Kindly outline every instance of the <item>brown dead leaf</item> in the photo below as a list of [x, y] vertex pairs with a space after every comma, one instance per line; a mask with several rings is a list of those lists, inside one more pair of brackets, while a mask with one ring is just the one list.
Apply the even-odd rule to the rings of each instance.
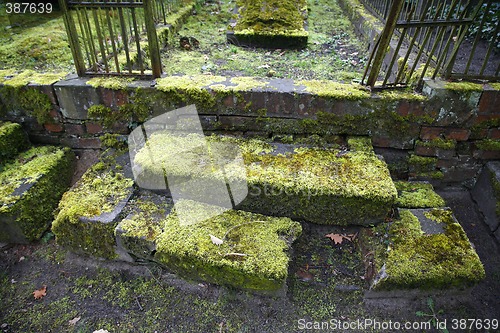
[[33, 293], [35, 299], [40, 299], [46, 295], [47, 286], [45, 284], [41, 289], [37, 290], [36, 289]]
[[327, 237], [334, 241], [334, 244], [341, 244], [343, 242], [344, 238], [341, 234], [337, 234], [331, 233], [324, 236]]
[[357, 234], [339, 234], [331, 233], [324, 236], [330, 238], [333, 242], [334, 240], [334, 244], [342, 244], [344, 240], [347, 240], [352, 242], [357, 236]]

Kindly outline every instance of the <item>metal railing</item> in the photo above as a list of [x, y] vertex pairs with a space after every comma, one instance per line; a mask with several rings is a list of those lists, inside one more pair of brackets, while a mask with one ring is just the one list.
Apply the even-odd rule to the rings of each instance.
[[429, 0], [384, 0], [374, 1], [362, 0], [363, 4], [386, 24], [373, 48], [363, 78], [363, 84], [382, 87], [413, 84], [420, 85], [425, 77], [435, 78], [439, 74], [445, 78], [491, 80], [500, 81], [500, 1], [496, 0], [449, 0], [445, 1]]
[[79, 76], [98, 75], [110, 75], [152, 77], [160, 77], [162, 70], [159, 46], [156, 30], [156, 24], [167, 24], [167, 15], [179, 6], [180, 1], [156, 0], [59, 0], [77, 72]]

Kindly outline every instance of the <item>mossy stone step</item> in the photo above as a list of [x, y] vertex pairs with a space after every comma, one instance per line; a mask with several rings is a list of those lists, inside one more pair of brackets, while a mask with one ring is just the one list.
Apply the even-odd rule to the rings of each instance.
[[500, 161], [491, 161], [485, 165], [471, 193], [472, 196], [478, 205], [479, 210], [483, 213], [486, 223], [499, 241], [500, 239]]
[[[281, 290], [287, 278], [290, 246], [301, 233], [301, 224], [286, 218], [277, 218], [242, 211], [226, 209], [188, 200], [177, 201], [172, 211], [161, 218], [157, 218], [172, 208], [171, 201], [162, 201], [157, 205], [154, 200], [141, 202], [145, 196], [138, 199], [139, 210], [122, 221], [117, 228], [117, 236], [126, 250], [136, 257], [153, 260], [180, 275], [191, 280], [200, 280], [252, 291], [271, 292]], [[183, 225], [177, 215], [178, 208], [184, 212], [189, 209], [193, 215], [204, 215], [206, 210], [213, 211], [217, 208], [221, 213], [200, 223], [189, 225]]]
[[32, 148], [18, 155], [5, 164], [1, 165], [0, 178], [0, 242], [25, 243], [39, 239], [48, 228], [53, 219], [53, 213], [61, 197], [69, 186], [73, 172], [74, 154], [67, 148], [60, 148], [49, 146]]
[[430, 209], [400, 209], [399, 218], [390, 224], [383, 224], [363, 231], [360, 238], [371, 281], [371, 289], [375, 291], [411, 289], [431, 289], [464, 288], [472, 285], [484, 278], [485, 272], [482, 263], [462, 228], [449, 208], [434, 208]]
[[22, 128], [20, 124], [8, 122], [0, 122], [0, 164], [4, 163], [3, 161], [7, 160], [15, 156], [19, 153], [29, 148], [30, 144], [27, 135]]
[[[248, 185], [248, 194], [242, 202], [235, 202], [237, 209], [275, 216], [284, 216], [297, 220], [304, 220], [320, 224], [345, 225], [369, 225], [382, 222], [392, 207], [397, 195], [396, 189], [392, 181], [386, 164], [373, 153], [370, 138], [352, 138], [348, 140], [349, 150], [334, 146], [323, 148], [266, 142], [262, 140], [215, 136], [206, 137], [195, 134], [181, 136], [159, 131], [149, 136], [147, 144], [133, 156], [135, 178], [139, 186], [149, 189], [167, 189], [165, 175], [169, 182], [185, 183], [194, 178], [203, 179], [207, 185], [221, 183], [239, 186], [243, 184]], [[240, 148], [244, 167], [235, 162], [234, 145]], [[200, 193], [196, 201], [204, 201], [203, 197], [213, 197], [206, 187], [199, 189]]]
[[59, 212], [52, 226], [52, 230], [56, 237], [57, 242], [75, 252], [110, 259], [119, 258], [115, 241], [114, 230], [121, 218], [120, 214], [133, 193], [133, 180], [127, 177], [126, 165], [117, 164], [112, 166], [103, 162], [99, 162], [85, 172], [81, 179], [67, 192], [63, 196], [59, 204]]
[[444, 207], [446, 204], [442, 197], [434, 191], [434, 187], [429, 182], [421, 181], [396, 181], [395, 185], [398, 192], [398, 197], [396, 201], [396, 206], [400, 208], [435, 208]]

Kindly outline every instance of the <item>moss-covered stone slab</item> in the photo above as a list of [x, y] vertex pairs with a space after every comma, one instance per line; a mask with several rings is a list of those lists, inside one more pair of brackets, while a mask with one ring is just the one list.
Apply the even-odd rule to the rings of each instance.
[[305, 28], [307, 16], [307, 4], [305, 0], [237, 0], [236, 18], [235, 22], [231, 24], [233, 30], [227, 32], [227, 38], [230, 43], [242, 46], [273, 48], [303, 48], [307, 46], [308, 37], [308, 33]]
[[0, 122], [0, 165], [4, 161], [15, 156], [20, 152], [26, 150], [30, 145], [28, 138], [26, 134], [22, 128], [20, 124], [8, 122]]
[[120, 214], [133, 193], [133, 179], [126, 177], [126, 171], [120, 166], [112, 168], [100, 161], [89, 169], [75, 185], [67, 192], [63, 196], [59, 204], [59, 212], [53, 224], [52, 229], [58, 243], [76, 252], [104, 258], [114, 259], [119, 257], [116, 248], [114, 230], [120, 219]]
[[[175, 137], [165, 132], [157, 132], [148, 137], [148, 144], [136, 154], [134, 160], [135, 176], [138, 184], [165, 184], [164, 175], [178, 183], [189, 180], [194, 176], [207, 179], [206, 184], [221, 182], [229, 184], [248, 184], [248, 196], [240, 203], [236, 202], [236, 208], [258, 213], [275, 216], [284, 216], [299, 220], [304, 220], [320, 224], [351, 225], [368, 225], [381, 222], [391, 209], [398, 193], [390, 177], [386, 164], [374, 154], [368, 140], [351, 138], [351, 150], [333, 146], [325, 148], [319, 148], [267, 142], [255, 139], [241, 139], [217, 136], [205, 137], [193, 134]], [[217, 151], [219, 163], [223, 168], [213, 168], [206, 154], [186, 147], [202, 147], [207, 139], [208, 151]], [[233, 160], [234, 152], [228, 150], [226, 162], [224, 148], [234, 146], [239, 146], [246, 172]], [[200, 193], [207, 195], [207, 188], [200, 188]], [[233, 145], [225, 145], [220, 143], [230, 143]]]
[[0, 166], [0, 242], [25, 243], [39, 239], [48, 228], [53, 219], [53, 213], [61, 197], [69, 186], [73, 172], [74, 154], [67, 148], [63, 149], [50, 146], [32, 148], [20, 154], [5, 164]]
[[172, 270], [178, 274], [189, 279], [200, 280], [247, 290], [269, 292], [280, 290], [284, 286], [288, 272], [288, 265], [290, 258], [288, 252], [292, 243], [301, 233], [302, 229], [300, 224], [289, 219], [272, 217], [236, 210], [227, 210], [220, 208], [221, 213], [202, 222], [182, 227], [175, 209], [190, 210], [193, 215], [199, 214], [204, 215], [207, 209], [213, 211], [216, 207], [188, 200], [181, 200], [163, 222], [163, 231], [157, 239], [157, 250], [154, 257], [156, 261]]
[[128, 202], [127, 209], [130, 213], [117, 225], [115, 231], [117, 246], [123, 251], [131, 255], [133, 259], [146, 260], [154, 260], [154, 254], [157, 248], [156, 242], [163, 229], [164, 219], [169, 214], [173, 207], [173, 202], [171, 198], [153, 193], [149, 191], [141, 190], [141, 194]]
[[375, 291], [414, 289], [446, 289], [451, 288], [458, 289], [468, 287], [478, 282], [484, 278], [485, 272], [480, 260], [463, 229], [457, 221], [449, 208], [435, 208], [431, 209], [404, 209], [400, 210], [398, 219], [387, 225], [380, 225], [369, 231], [364, 231], [361, 236], [364, 252], [372, 258], [367, 268], [373, 271], [371, 277], [371, 289]]
[[398, 192], [398, 197], [396, 201], [397, 207], [404, 208], [437, 208], [445, 206], [445, 201], [434, 190], [432, 184], [425, 182], [418, 182], [396, 181], [395, 185]]

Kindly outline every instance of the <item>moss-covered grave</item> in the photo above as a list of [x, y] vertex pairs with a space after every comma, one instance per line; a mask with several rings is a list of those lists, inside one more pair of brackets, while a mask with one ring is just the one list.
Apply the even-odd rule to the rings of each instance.
[[454, 217], [451, 210], [444, 208], [409, 210], [405, 209], [399, 210], [399, 218], [384, 227], [385, 231], [381, 229], [370, 235], [389, 235], [386, 239], [380, 237], [375, 241], [369, 241], [370, 236], [362, 238], [362, 242], [369, 245], [369, 253], [376, 253], [375, 257], [377, 273], [372, 279], [372, 289], [377, 290], [406, 289], [416, 288], [429, 289], [454, 288], [464, 288], [472, 285], [484, 278], [485, 272], [482, 264], [463, 229]]
[[307, 4], [305, 0], [270, 0], [262, 1], [238, 0], [236, 4], [238, 12], [236, 16], [236, 21], [232, 32], [228, 33], [228, 40], [233, 43], [239, 45], [256, 46], [270, 48], [302, 48], [307, 46], [308, 34], [305, 28], [305, 22], [307, 18]]
[[32, 148], [22, 153], [0, 166], [0, 242], [24, 243], [38, 239], [48, 228], [53, 219], [53, 213], [61, 197], [69, 186], [73, 172], [74, 154], [67, 148], [62, 149], [50, 146]]
[[[352, 224], [367, 225], [383, 221], [396, 199], [397, 192], [391, 179], [386, 164], [373, 153], [369, 140], [350, 139], [352, 149], [342, 151], [339, 147], [333, 146], [322, 148], [273, 143], [255, 139], [239, 139], [231, 137], [214, 136], [206, 137], [194, 134], [174, 136], [165, 132], [157, 132], [149, 136], [147, 148], [141, 150], [136, 154], [134, 162], [137, 169], [136, 177], [140, 183], [147, 184], [153, 179], [164, 180], [163, 176], [188, 180], [195, 175], [207, 181], [237, 183], [248, 182], [248, 196], [237, 207], [244, 210], [275, 216], [282, 216], [324, 224], [348, 225]], [[224, 161], [224, 147], [236, 145], [240, 148], [246, 172], [230, 157], [225, 161], [224, 170], [208, 160], [204, 150], [205, 140], [209, 151], [213, 148]], [[234, 152], [228, 151], [228, 156], [234, 156]]]

